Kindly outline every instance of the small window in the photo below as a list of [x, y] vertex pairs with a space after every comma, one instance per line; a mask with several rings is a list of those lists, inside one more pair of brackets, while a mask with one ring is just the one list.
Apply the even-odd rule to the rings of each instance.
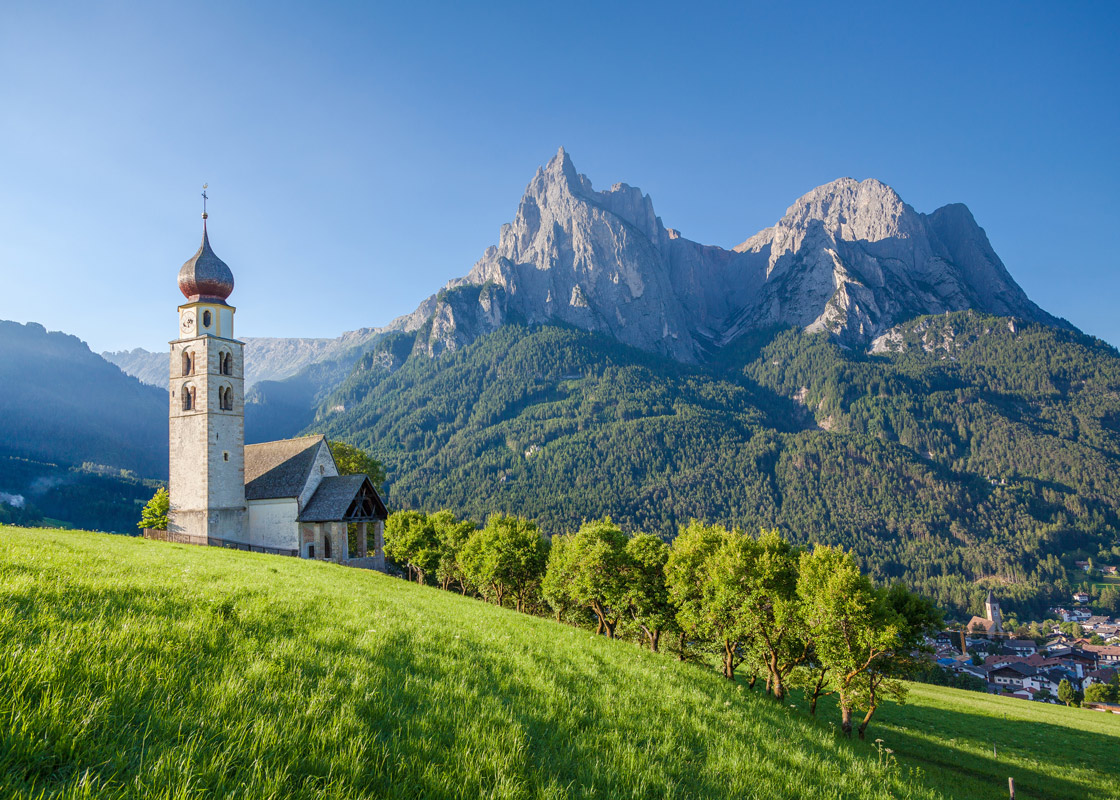
[[331, 555], [331, 544], [329, 534], [324, 536], [323, 542], [324, 558], [330, 559]]
[[193, 356], [189, 350], [184, 350], [182, 354], [182, 376], [188, 376], [193, 374]]
[[230, 461], [229, 460], [229, 453], [227, 452], [223, 452], [223, 460], [226, 462]]
[[309, 543], [307, 553], [308, 551], [308, 558], [315, 559], [315, 546]]
[[322, 465], [319, 465], [319, 471], [320, 475], [325, 475], [325, 465], [320, 464]]
[[194, 407], [195, 391], [193, 387], [184, 387], [182, 398], [182, 411], [191, 411]]
[[212, 316], [210, 309], [203, 312], [203, 327], [208, 328], [211, 326]]

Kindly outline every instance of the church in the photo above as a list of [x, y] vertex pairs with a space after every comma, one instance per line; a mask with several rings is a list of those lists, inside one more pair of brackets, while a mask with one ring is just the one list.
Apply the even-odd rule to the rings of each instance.
[[965, 628], [968, 632], [979, 635], [986, 635], [990, 637], [996, 637], [1004, 634], [1002, 623], [1002, 617], [999, 602], [994, 598], [993, 593], [989, 590], [985, 603], [985, 617], [973, 616]]
[[[177, 282], [187, 302], [179, 306], [179, 337], [170, 342], [170, 455], [168, 536], [177, 541], [301, 557], [384, 570], [383, 530], [388, 511], [367, 475], [340, 475], [325, 438], [321, 435], [250, 445], [244, 443], [244, 345], [234, 337], [235, 308], [226, 303], [234, 288], [233, 272], [211, 249], [203, 210], [203, 240], [196, 254], [182, 265]], [[350, 526], [356, 530], [354, 553], [350, 551]]]

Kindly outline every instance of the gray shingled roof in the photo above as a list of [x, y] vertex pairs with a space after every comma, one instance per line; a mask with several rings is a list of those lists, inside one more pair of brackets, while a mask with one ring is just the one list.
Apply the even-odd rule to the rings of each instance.
[[307, 482], [319, 446], [326, 438], [321, 435], [303, 437], [245, 446], [245, 491], [247, 500], [258, 500], [299, 496]]
[[[374, 502], [374, 511], [373, 518], [383, 519], [387, 517], [387, 510], [365, 474], [343, 476], [331, 476], [323, 478], [312, 497], [300, 516], [300, 521], [311, 522], [340, 521], [348, 518], [347, 513], [356, 499], [365, 491], [369, 493]], [[360, 519], [364, 516], [359, 514], [353, 518]]]

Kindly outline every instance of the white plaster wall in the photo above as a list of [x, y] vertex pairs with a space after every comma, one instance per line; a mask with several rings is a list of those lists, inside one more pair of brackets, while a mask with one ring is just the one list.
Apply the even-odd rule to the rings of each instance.
[[257, 500], [248, 502], [249, 532], [249, 543], [255, 546], [279, 548], [294, 550], [300, 548], [299, 537], [298, 508], [295, 499], [286, 498], [282, 499]]

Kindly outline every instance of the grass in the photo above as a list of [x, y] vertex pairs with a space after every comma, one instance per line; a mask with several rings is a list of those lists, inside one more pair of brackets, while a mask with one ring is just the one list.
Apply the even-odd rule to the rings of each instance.
[[[1015, 778], [1016, 798], [1115, 798], [1120, 796], [1120, 716], [1091, 711], [922, 684], [909, 684], [910, 693], [905, 705], [885, 704], [880, 708], [868, 731], [869, 740], [879, 738], [905, 763], [921, 766], [930, 786], [952, 797], [1000, 800], [1008, 798], [1007, 777]], [[833, 704], [829, 698], [817, 713], [833, 714]]]
[[[1113, 797], [1120, 718], [1022, 703], [1007, 709], [1014, 726], [994, 718], [1010, 701], [917, 686], [912, 705], [887, 708], [869, 730], [895, 750], [896, 759], [882, 759], [871, 744], [841, 740], [831, 726], [725, 681], [710, 671], [571, 628], [374, 573], [299, 560], [80, 532], [0, 528], [0, 797], [313, 798], [788, 798], [984, 797], [989, 785], [1006, 790], [1007, 763], [1040, 781], [1049, 770], [1062, 776], [1018, 797]], [[1009, 745], [998, 761], [985, 757], [985, 737], [997, 729]]]

